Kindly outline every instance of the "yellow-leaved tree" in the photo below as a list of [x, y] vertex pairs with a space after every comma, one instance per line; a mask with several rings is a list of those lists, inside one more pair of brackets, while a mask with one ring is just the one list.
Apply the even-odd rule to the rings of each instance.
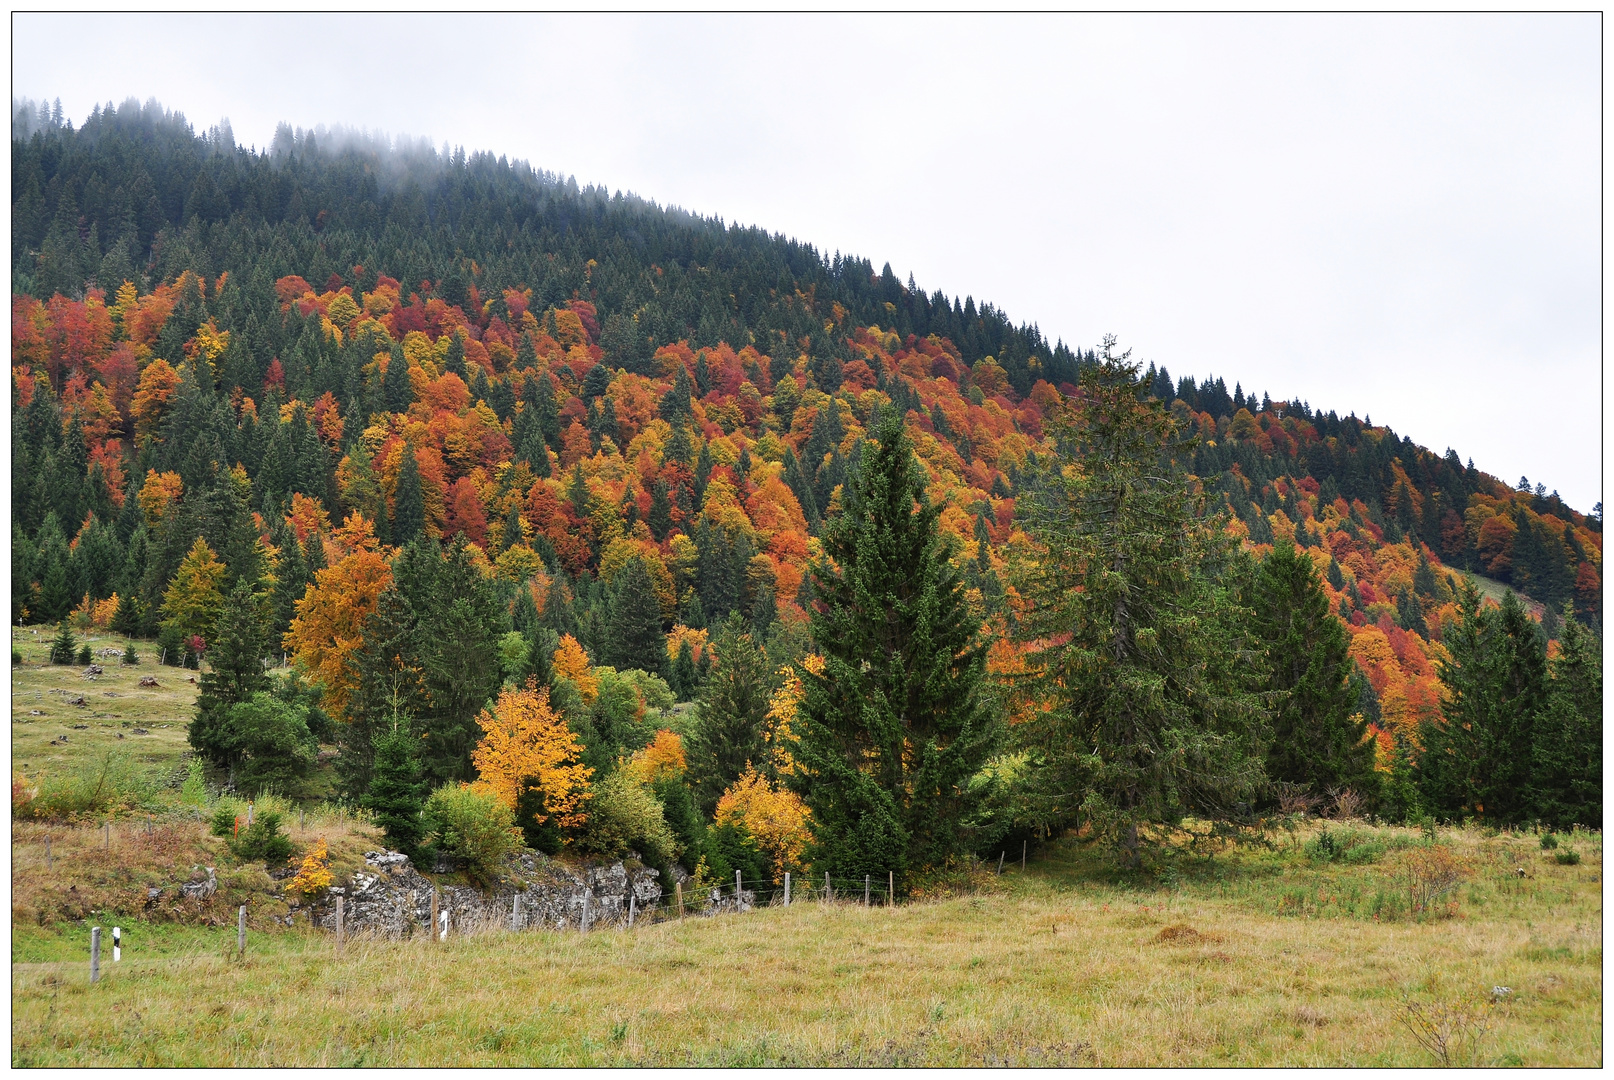
[[586, 652], [572, 635], [567, 634], [562, 636], [553, 658], [553, 669], [556, 676], [567, 679], [575, 685], [585, 706], [592, 705], [599, 692], [599, 679], [594, 673]]
[[354, 660], [361, 646], [364, 620], [375, 610], [380, 593], [392, 582], [391, 568], [378, 551], [367, 520], [354, 512], [333, 539], [337, 552], [345, 552], [335, 564], [318, 571], [314, 581], [294, 606], [297, 614], [283, 640], [299, 666], [324, 687], [323, 707], [337, 720], [345, 721], [348, 702], [359, 681]]
[[495, 793], [503, 803], [514, 811], [525, 787], [536, 787], [543, 792], [543, 810], [534, 815], [540, 825], [552, 818], [561, 828], [578, 828], [587, 820], [582, 808], [593, 769], [581, 763], [582, 746], [563, 718], [550, 707], [548, 687], [540, 688], [531, 676], [522, 688], [507, 687], [501, 692], [492, 711], [482, 710], [477, 720], [484, 733], [471, 758], [480, 775], [479, 783]]
[[202, 537], [198, 536], [164, 594], [162, 626], [164, 630], [177, 633], [188, 650], [195, 648], [190, 642], [192, 638], [202, 638], [203, 645], [213, 635], [223, 603], [220, 587], [227, 569]]
[[665, 776], [679, 776], [686, 770], [687, 762], [681, 739], [674, 731], [659, 729], [650, 743], [633, 754], [620, 768], [642, 784], [651, 784]]
[[727, 790], [718, 801], [715, 818], [718, 825], [741, 823], [755, 840], [759, 849], [773, 861], [775, 877], [780, 879], [787, 870], [800, 869], [804, 851], [810, 839], [810, 812], [804, 802], [793, 792], [776, 787], [753, 768], [749, 767]]

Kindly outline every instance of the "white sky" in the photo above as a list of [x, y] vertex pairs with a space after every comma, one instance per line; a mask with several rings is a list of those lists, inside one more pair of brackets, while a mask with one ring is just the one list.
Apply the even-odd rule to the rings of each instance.
[[973, 296], [1074, 345], [1090, 346], [1107, 332], [1177, 376], [1214, 373], [1253, 389], [1375, 419], [1441, 453], [1447, 446], [1510, 483], [1527, 474], [1584, 511], [1601, 498], [1601, 25], [1599, 16], [825, 16], [27, 15], [13, 15], [13, 95], [60, 99], [75, 124], [98, 102], [154, 97], [202, 129], [227, 116], [239, 142], [266, 146], [276, 124], [368, 127], [522, 157], [543, 168], [867, 257], [930, 290]]

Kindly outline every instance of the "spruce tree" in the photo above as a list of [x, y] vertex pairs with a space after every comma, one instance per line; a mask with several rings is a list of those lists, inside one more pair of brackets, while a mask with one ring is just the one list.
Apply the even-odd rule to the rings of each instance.
[[824, 530], [824, 559], [810, 569], [816, 601], [811, 616], [811, 637], [826, 662], [820, 674], [807, 670], [795, 730], [799, 741], [792, 781], [812, 811], [815, 824], [814, 865], [844, 876], [916, 870], [940, 864], [971, 846], [966, 821], [974, 805], [969, 783], [995, 744], [997, 728], [983, 692], [985, 648], [939, 527], [940, 508], [929, 500], [924, 473], [900, 420], [886, 414], [875, 428], [879, 447], [870, 447], [839, 515]]
[[1356, 694], [1349, 677], [1355, 665], [1348, 653], [1349, 643], [1342, 625], [1329, 610], [1327, 595], [1310, 557], [1297, 554], [1291, 544], [1279, 542], [1256, 573], [1252, 601], [1255, 632], [1266, 647], [1271, 674], [1269, 687], [1278, 693], [1272, 707], [1272, 736], [1265, 761], [1268, 779], [1307, 786], [1316, 794], [1347, 786], [1370, 798], [1376, 778], [1374, 744], [1367, 739], [1366, 719], [1355, 714]]
[[703, 813], [710, 816], [724, 790], [742, 774], [747, 764], [762, 765], [763, 725], [770, 706], [770, 687], [764, 658], [756, 647], [737, 614], [726, 621], [711, 648], [718, 654], [716, 670], [703, 687], [686, 747], [689, 779]]
[[1558, 654], [1549, 663], [1549, 679], [1546, 703], [1535, 726], [1529, 787], [1533, 814], [1552, 827], [1565, 829], [1577, 824], [1589, 828], [1598, 828], [1602, 820], [1602, 692], [1600, 639], [1574, 618], [1571, 604], [1565, 604]]
[[1113, 339], [1106, 339], [1103, 360], [1083, 370], [1080, 396], [1048, 425], [1059, 450], [1029, 470], [1018, 485], [1016, 512], [1037, 549], [1018, 564], [1019, 591], [1029, 604], [1017, 623], [1016, 636], [1029, 644], [1034, 676], [1028, 683], [1043, 704], [1015, 732], [1039, 764], [1032, 810], [1049, 826], [1075, 824], [1077, 813], [1118, 848], [1124, 865], [1139, 867], [1150, 826], [1177, 826], [1188, 814], [1215, 822], [1235, 822], [1264, 785], [1265, 717], [1251, 683], [1261, 659], [1243, 624], [1249, 619], [1215, 569], [1229, 547], [1216, 521], [1202, 522], [1176, 455], [1183, 451], [1173, 416], [1139, 386], [1137, 366], [1112, 353]]
[[1541, 632], [1511, 589], [1497, 608], [1483, 607], [1473, 583], [1464, 580], [1458, 588], [1456, 625], [1443, 627], [1442, 641], [1447, 655], [1437, 664], [1444, 695], [1442, 718], [1423, 725], [1424, 752], [1419, 761], [1420, 785], [1430, 809], [1449, 816], [1478, 816], [1485, 820], [1507, 823], [1527, 820], [1530, 810], [1529, 787], [1537, 717], [1545, 703], [1547, 691], [1546, 651]]
[[407, 720], [393, 716], [374, 737], [372, 775], [359, 805], [371, 812], [375, 824], [382, 829], [390, 846], [418, 861], [425, 825], [422, 816], [426, 793], [418, 751], [419, 739], [411, 734]]
[[64, 621], [52, 642], [49, 654], [49, 663], [63, 665], [73, 665], [76, 661], [77, 642], [71, 627]]
[[690, 642], [687, 637], [681, 641], [679, 651], [672, 665], [669, 677], [669, 685], [679, 703], [689, 701], [695, 696], [698, 680]]
[[395, 544], [402, 546], [425, 533], [425, 509], [423, 488], [417, 460], [412, 448], [406, 448], [398, 477], [395, 498], [392, 532]]
[[657, 674], [665, 667], [666, 639], [662, 629], [661, 607], [644, 560], [636, 557], [629, 560], [618, 573], [610, 597], [610, 617], [606, 647], [607, 662], [619, 669], [637, 669]]
[[200, 679], [196, 715], [189, 728], [189, 742], [192, 748], [220, 767], [229, 764], [229, 748], [234, 741], [228, 723], [231, 707], [246, 701], [255, 693], [269, 689], [269, 680], [263, 670], [262, 661], [265, 645], [258, 600], [245, 579], [238, 581], [225, 599], [215, 628], [209, 636], [207, 654], [209, 669]]

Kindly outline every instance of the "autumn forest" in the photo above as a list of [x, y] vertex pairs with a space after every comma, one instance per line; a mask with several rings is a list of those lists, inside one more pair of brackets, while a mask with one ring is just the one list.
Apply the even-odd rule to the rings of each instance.
[[1592, 824], [1601, 820], [1601, 510], [1573, 510], [1542, 483], [1507, 482], [1353, 414], [1130, 360], [1122, 340], [1066, 346], [982, 300], [931, 293], [871, 261], [594, 188], [499, 157], [282, 128], [263, 152], [132, 100], [73, 125], [29, 102], [13, 110], [12, 622], [152, 642], [143, 663], [196, 668], [202, 686], [189, 744], [217, 785], [294, 793], [328, 763], [332, 795], [369, 811], [399, 851], [453, 850], [474, 867], [473, 820], [496, 819], [540, 851], [640, 857], [719, 880], [797, 870], [895, 879], [911, 890], [965, 858], [1072, 831], [1105, 841], [1120, 864], [1145, 868], [1176, 840], [1256, 829], [1277, 807], [1349, 795], [1381, 819]]

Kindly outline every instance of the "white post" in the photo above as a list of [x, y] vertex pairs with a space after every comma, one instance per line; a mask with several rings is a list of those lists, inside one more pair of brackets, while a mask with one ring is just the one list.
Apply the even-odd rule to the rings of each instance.
[[93, 985], [100, 979], [100, 961], [101, 927], [92, 927], [91, 938], [90, 980]]
[[449, 912], [446, 908], [439, 912], [439, 941], [445, 943], [448, 935], [449, 921]]
[[634, 892], [630, 882], [630, 905], [628, 915], [627, 925], [630, 929], [634, 925], [636, 913], [636, 893]]
[[121, 928], [116, 926], [112, 929], [113, 949], [113, 963], [121, 962]]
[[247, 824], [250, 829], [253, 822], [254, 804], [249, 801], [247, 817]]
[[784, 906], [789, 906], [791, 901], [791, 873], [787, 870], [784, 875]]
[[582, 932], [587, 932], [589, 928], [589, 903], [590, 895], [589, 891], [585, 887], [581, 924], [580, 928]]

